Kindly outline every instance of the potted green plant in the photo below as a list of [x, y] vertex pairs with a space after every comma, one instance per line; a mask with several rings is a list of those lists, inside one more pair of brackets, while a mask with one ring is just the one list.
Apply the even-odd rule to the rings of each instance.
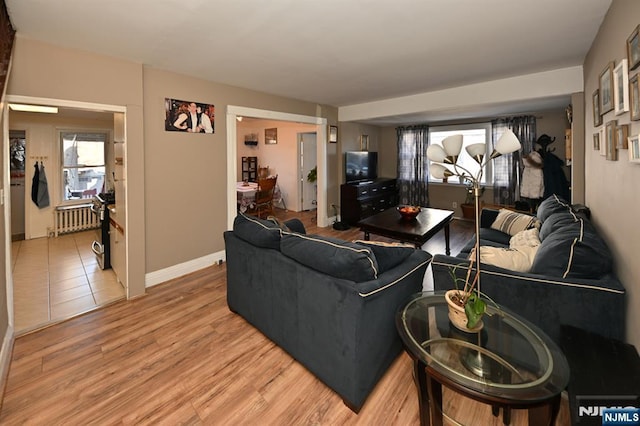
[[312, 169], [309, 172], [307, 176], [307, 181], [311, 183], [313, 183], [317, 181], [317, 166]]
[[[471, 180], [465, 179], [465, 201], [460, 206], [463, 214], [463, 218], [471, 220], [475, 220], [475, 209], [473, 187], [473, 183]], [[485, 190], [485, 187], [481, 187], [481, 197]]]
[[[498, 309], [497, 305], [487, 296], [477, 291], [476, 286], [478, 275], [477, 271], [472, 281], [471, 277], [473, 266], [475, 256], [472, 256], [469, 265], [465, 279], [457, 276], [456, 272], [457, 266], [462, 266], [465, 264], [460, 264], [448, 270], [456, 288], [445, 292], [445, 299], [449, 307], [449, 318], [456, 327], [465, 332], [474, 332], [479, 330], [483, 327], [482, 318], [484, 314], [487, 314], [486, 303], [483, 299], [483, 296], [493, 304]], [[464, 284], [462, 291], [459, 286], [460, 282]]]

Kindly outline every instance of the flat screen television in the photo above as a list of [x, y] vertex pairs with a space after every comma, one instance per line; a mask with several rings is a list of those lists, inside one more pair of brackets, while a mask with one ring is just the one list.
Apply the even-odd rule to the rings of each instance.
[[377, 161], [378, 159], [377, 152], [361, 151], [345, 152], [345, 173], [346, 177], [345, 181], [348, 183], [353, 182], [373, 180], [377, 178]]

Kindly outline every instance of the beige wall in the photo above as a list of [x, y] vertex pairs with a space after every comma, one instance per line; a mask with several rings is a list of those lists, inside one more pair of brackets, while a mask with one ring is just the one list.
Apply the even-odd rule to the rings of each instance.
[[[637, 223], [637, 213], [640, 209], [640, 201], [638, 187], [640, 180], [640, 165], [629, 163], [628, 158], [628, 150], [618, 150], [619, 161], [608, 161], [592, 148], [592, 136], [600, 127], [594, 127], [591, 96], [598, 87], [600, 74], [609, 61], [614, 61], [618, 64], [620, 60], [626, 58], [626, 40], [639, 23], [640, 11], [640, 3], [636, 0], [614, 0], [585, 60], [584, 66], [585, 98], [585, 187], [586, 205], [590, 207], [593, 221], [603, 234], [613, 252], [617, 273], [627, 291], [627, 340], [640, 349], [640, 282], [640, 262], [638, 262], [638, 242], [640, 238], [640, 228]], [[618, 124], [630, 124], [630, 134], [637, 135], [640, 131], [640, 121], [630, 121], [629, 112], [616, 116], [613, 110], [603, 116], [603, 126], [611, 120], [617, 120]], [[630, 72], [630, 76], [637, 75], [639, 68]]]
[[[7, 95], [33, 97], [121, 107], [126, 108], [127, 175], [127, 204], [130, 213], [126, 225], [127, 248], [134, 259], [144, 259], [145, 247], [144, 199], [144, 141], [142, 116], [143, 102], [142, 92], [143, 70], [141, 65], [82, 51], [61, 48], [45, 43], [24, 38], [17, 36], [12, 58], [12, 69], [7, 88]], [[128, 264], [128, 294], [133, 297], [144, 293], [145, 285], [145, 265], [143, 260], [135, 261]]]
[[[222, 235], [227, 223], [226, 212], [226, 111], [228, 104], [312, 116], [316, 116], [316, 104], [293, 100], [211, 82], [150, 68], [144, 68], [144, 105], [146, 209], [146, 260], [148, 272], [156, 271], [224, 250]], [[213, 104], [216, 108], [215, 134], [193, 134], [164, 131], [164, 98], [173, 98]]]

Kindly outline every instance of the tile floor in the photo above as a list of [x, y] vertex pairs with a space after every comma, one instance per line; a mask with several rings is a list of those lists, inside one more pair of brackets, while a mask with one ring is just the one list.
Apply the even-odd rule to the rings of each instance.
[[101, 270], [91, 249], [91, 243], [95, 237], [95, 231], [86, 231], [53, 237], [12, 242], [12, 257], [15, 329], [17, 335], [72, 317], [125, 297], [125, 290], [117, 280], [112, 270]]

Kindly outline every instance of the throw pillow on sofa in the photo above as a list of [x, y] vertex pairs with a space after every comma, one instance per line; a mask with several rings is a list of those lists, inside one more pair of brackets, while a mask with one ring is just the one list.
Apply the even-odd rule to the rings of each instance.
[[611, 253], [604, 241], [597, 233], [590, 222], [583, 219], [579, 219], [558, 229], [544, 238], [534, 260], [531, 272], [565, 278], [578, 278], [597, 279], [612, 271], [613, 260]]
[[527, 246], [523, 246], [516, 248], [493, 247], [485, 246], [480, 246], [480, 261], [483, 263], [492, 265], [513, 271], [524, 272], [530, 272], [538, 246], [533, 247]]
[[234, 220], [233, 231], [239, 238], [259, 247], [275, 249], [279, 250], [280, 244], [281, 229], [272, 221], [260, 219], [256, 217], [239, 213]]
[[491, 228], [513, 236], [514, 235], [521, 231], [534, 227], [536, 222], [536, 217], [530, 215], [519, 213], [506, 209], [500, 209], [495, 221], [492, 223]]
[[415, 246], [402, 243], [389, 243], [376, 241], [358, 240], [354, 240], [353, 243], [354, 243], [370, 247], [379, 265], [379, 272], [382, 273], [391, 269], [403, 262], [407, 258], [416, 250]]
[[350, 280], [356, 282], [362, 282], [377, 279], [379, 269], [377, 261], [371, 249], [358, 244], [347, 242], [333, 238], [291, 233], [283, 233], [280, 242], [280, 250], [286, 256], [302, 264], [318, 271], [334, 277]]
[[554, 194], [550, 196], [540, 203], [536, 211], [536, 215], [539, 220], [544, 223], [547, 219], [547, 218], [556, 213], [570, 212], [571, 208], [569, 204], [565, 200]]

